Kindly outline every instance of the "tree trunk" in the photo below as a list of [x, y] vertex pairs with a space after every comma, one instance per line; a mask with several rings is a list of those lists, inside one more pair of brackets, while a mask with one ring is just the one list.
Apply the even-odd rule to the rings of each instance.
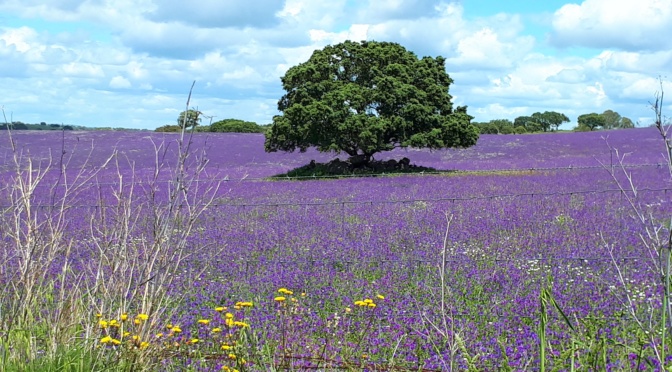
[[358, 168], [366, 166], [369, 162], [370, 158], [363, 154], [359, 154], [350, 157], [349, 160], [350, 163], [353, 167]]

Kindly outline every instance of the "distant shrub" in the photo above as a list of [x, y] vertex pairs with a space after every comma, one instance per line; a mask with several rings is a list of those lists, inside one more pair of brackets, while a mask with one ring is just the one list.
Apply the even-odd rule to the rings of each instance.
[[516, 134], [523, 134], [527, 133], [527, 131], [525, 127], [519, 126], [521, 127], [515, 127], [513, 131]]
[[478, 129], [480, 134], [499, 134], [499, 130], [496, 126], [489, 123], [473, 123], [476, 128]]
[[155, 132], [180, 132], [181, 128], [180, 126], [176, 125], [165, 125], [155, 129]]
[[513, 134], [514, 132], [514, 127], [512, 126], [504, 126], [500, 128], [499, 129], [499, 133], [502, 134]]
[[577, 127], [573, 128], [573, 131], [578, 132], [586, 132], [591, 131], [591, 128], [584, 125], [578, 125]]
[[[29, 127], [25, 124], [20, 122], [16, 122], [9, 125], [9, 129], [14, 130], [27, 130], [28, 128]], [[0, 130], [7, 130], [7, 124], [1, 124], [0, 126]]]
[[263, 133], [265, 129], [253, 122], [250, 122], [237, 119], [226, 119], [214, 123], [210, 125], [210, 132], [224, 132], [247, 133]]

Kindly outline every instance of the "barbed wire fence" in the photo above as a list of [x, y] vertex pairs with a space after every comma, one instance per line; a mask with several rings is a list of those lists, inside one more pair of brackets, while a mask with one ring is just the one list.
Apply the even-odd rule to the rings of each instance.
[[[344, 174], [334, 175], [274, 176], [251, 176], [244, 174], [238, 177], [227, 175], [227, 169], [214, 168], [218, 175], [212, 178], [194, 179], [193, 183], [234, 182], [254, 182], [277, 181], [310, 180], [333, 179], [397, 177], [404, 176], [434, 176], [480, 174], [499, 174], [529, 172], [557, 172], [564, 171], [571, 172], [576, 171], [613, 169], [622, 167], [626, 169], [653, 168], [667, 171], [667, 163], [658, 163], [630, 164], [611, 164], [587, 166], [580, 166], [570, 165], [564, 166], [542, 167], [537, 166], [529, 167], [470, 169], [457, 169], [402, 172], [360, 173], [356, 172]], [[138, 185], [152, 183], [169, 183], [173, 180], [155, 180], [147, 181], [139, 179], [125, 180], [124, 182]], [[117, 182], [99, 181], [96, 185], [103, 186], [109, 185], [116, 186]], [[7, 165], [0, 165], [0, 171], [12, 171], [11, 167]]]
[[[497, 216], [501, 214], [495, 213], [499, 202], [532, 203], [542, 211], [549, 204], [557, 204], [557, 199], [581, 196], [602, 196], [607, 195], [611, 198], [622, 198], [627, 191], [612, 188], [584, 190], [533, 192], [462, 196], [458, 195], [442, 195], [434, 197], [415, 197], [404, 199], [337, 200], [270, 202], [241, 202], [237, 200], [224, 200], [212, 204], [212, 208], [217, 210], [213, 215], [224, 214], [238, 215], [251, 225], [264, 223], [250, 215], [258, 214], [264, 210], [274, 211], [304, 209], [304, 213], [308, 214], [308, 208], [324, 209], [335, 220], [343, 235], [352, 227], [348, 220], [353, 208], [364, 206], [372, 208], [395, 208], [401, 205], [414, 205], [424, 203], [438, 203], [444, 206], [470, 208], [466, 204], [473, 202], [484, 202], [491, 210], [480, 211], [484, 215]], [[388, 271], [404, 271], [409, 278], [435, 270], [439, 262], [435, 259], [412, 258], [398, 259], [380, 258], [366, 260], [345, 258], [339, 259], [308, 258], [278, 259], [266, 263], [244, 258], [236, 261], [212, 259], [206, 265], [222, 266], [229, 265], [234, 274], [247, 281], [265, 271], [279, 272], [298, 267], [309, 275], [319, 275], [326, 270], [352, 271], [366, 269]], [[532, 279], [530, 285], [540, 290], [546, 278], [567, 267], [588, 267], [598, 270], [606, 270], [613, 269], [613, 259], [609, 257], [590, 255], [567, 257], [547, 255], [534, 255], [508, 258], [499, 256], [484, 258], [476, 258], [457, 254], [446, 260], [448, 266], [482, 265], [488, 263], [493, 263], [497, 266], [507, 264], [527, 268]], [[527, 309], [516, 314], [495, 311], [484, 316], [501, 319], [516, 318], [534, 318], [538, 316], [537, 309]], [[82, 203], [69, 206], [70, 209], [82, 209], [85, 215], [98, 215], [99, 209], [114, 208], [114, 205], [105, 205], [98, 203]], [[656, 193], [659, 200], [669, 200], [672, 193], [672, 187], [636, 189], [640, 193]], [[618, 263], [637, 264], [652, 258], [644, 255], [615, 257]], [[600, 169], [604, 167], [572, 167], [568, 168], [533, 168], [529, 171], [550, 170]], [[453, 316], [466, 318], [485, 317], [479, 314], [455, 312]], [[55, 207], [47, 203], [39, 204], [32, 205], [37, 209], [47, 209]], [[0, 211], [10, 209], [13, 205], [0, 203]], [[636, 167], [662, 167], [662, 164], [645, 164]], [[499, 221], [501, 234], [507, 233], [503, 227], [505, 220]], [[621, 216], [618, 221], [624, 225], [628, 221]], [[531, 225], [524, 228], [534, 229], [539, 226]], [[626, 319], [620, 316], [612, 319]], [[577, 234], [569, 230], [567, 234]], [[514, 171], [528, 171], [518, 169]]]

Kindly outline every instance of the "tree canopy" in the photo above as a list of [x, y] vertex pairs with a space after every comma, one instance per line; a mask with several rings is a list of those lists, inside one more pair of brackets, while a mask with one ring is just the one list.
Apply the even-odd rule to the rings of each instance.
[[553, 111], [546, 111], [542, 113], [540, 112], [533, 113], [532, 117], [536, 122], [540, 124], [544, 132], [551, 130], [555, 127], [555, 130], [558, 130], [561, 124], [570, 121], [568, 117], [561, 113]]
[[623, 117], [618, 113], [612, 110], [606, 110], [600, 115], [604, 118], [604, 122], [603, 129], [617, 129], [634, 128], [635, 126], [631, 119], [627, 118], [628, 117]]
[[605, 118], [601, 114], [593, 113], [588, 114], [580, 115], [577, 120], [580, 128], [586, 128], [591, 131], [603, 126], [604, 126], [605, 122]]
[[466, 106], [453, 107], [449, 87], [453, 81], [445, 70], [445, 59], [441, 57], [425, 57], [421, 59], [397, 43], [368, 41], [358, 42], [347, 41], [314, 52], [308, 61], [290, 68], [281, 79], [286, 94], [278, 101], [278, 109], [282, 114], [274, 117], [272, 126], [266, 135], [265, 148], [267, 152], [282, 151], [292, 152], [297, 149], [302, 152], [313, 146], [322, 152], [344, 152], [354, 158], [358, 157], [367, 163], [374, 153], [410, 146], [434, 149], [472, 146], [478, 141], [478, 131], [472, 124]]
[[546, 132], [553, 129], [558, 130], [561, 123], [569, 122], [569, 118], [565, 114], [553, 111], [545, 111], [544, 113], [536, 112], [530, 116], [523, 116], [517, 117], [514, 121], [514, 127], [524, 127], [529, 132], [534, 132], [541, 131]]
[[[515, 132], [513, 124], [514, 123], [507, 119], [493, 119], [488, 122], [478, 123], [473, 123], [478, 129], [481, 134], [511, 134]], [[524, 127], [518, 127], [523, 129], [522, 133], [525, 133], [526, 131]]]
[[210, 125], [209, 130], [211, 132], [224, 132], [247, 133], [263, 133], [264, 129], [256, 123], [242, 120], [238, 119], [225, 119], [216, 122]]
[[183, 127], [188, 128], [194, 127], [200, 123], [201, 119], [201, 114], [198, 110], [190, 109], [189, 110], [183, 111], [179, 114], [177, 121], [177, 125], [181, 128]]

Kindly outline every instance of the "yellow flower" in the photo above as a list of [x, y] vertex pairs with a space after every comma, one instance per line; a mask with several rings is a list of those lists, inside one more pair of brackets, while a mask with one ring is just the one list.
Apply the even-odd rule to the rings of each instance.
[[222, 345], [221, 348], [222, 350], [227, 351], [232, 350], [233, 348], [232, 346], [228, 345]]
[[121, 319], [122, 321], [126, 321], [128, 318], [128, 314], [124, 313], [121, 315]]
[[110, 343], [112, 341], [112, 337], [110, 336], [107, 336], [103, 337], [100, 341], [100, 343], [105, 344]]
[[229, 353], [228, 356], [230, 359], [234, 359], [234, 360], [236, 359], [236, 355], [233, 353]]
[[102, 314], [101, 313], [97, 313], [96, 316], [97, 318], [101, 318], [102, 316]]
[[111, 344], [112, 343], [115, 345], [120, 345], [121, 343], [121, 341], [117, 339], [112, 338], [111, 340]]
[[274, 300], [278, 302], [282, 302], [286, 300], [286, 298], [282, 296], [277, 296], [279, 297], [275, 297]]
[[109, 321], [109, 326], [112, 327], [120, 327], [120, 323], [115, 319], [113, 319]]
[[367, 298], [367, 300], [366, 298], [363, 302], [367, 303], [368, 304], [373, 303], [373, 300]]
[[242, 307], [251, 307], [253, 306], [253, 302], [246, 302], [240, 301], [236, 303], [235, 306]]
[[376, 306], [376, 304], [374, 303], [370, 303], [369, 302], [368, 307], [373, 308], [377, 307]]
[[141, 338], [137, 335], [133, 335], [132, 338], [132, 340], [137, 341]]
[[367, 303], [363, 301], [359, 300], [357, 301], [356, 301], [353, 303], [357, 306], [367, 306]]
[[283, 287], [278, 290], [279, 293], [287, 295], [292, 295], [293, 293], [293, 291], [287, 290], [289, 289]]
[[189, 341], [188, 342], [188, 343], [195, 344], [199, 342], [199, 339], [195, 338], [194, 338]]
[[136, 319], [140, 319], [140, 320], [144, 321], [148, 320], [149, 316], [146, 314], [141, 313], [136, 316]]
[[141, 324], [141, 320], [137, 318], [135, 319], [134, 320], [134, 324], [139, 325]]
[[171, 329], [172, 332], [174, 333], [178, 333], [182, 332], [181, 328], [178, 326], [173, 326]]
[[235, 325], [242, 328], [249, 327], [249, 324], [246, 323], [241, 321], [235, 321], [234, 324]]
[[231, 318], [227, 318], [225, 321], [225, 325], [228, 327], [233, 327], [234, 323], [233, 319]]
[[163, 333], [159, 333], [154, 336], [157, 338], [163, 337]]
[[228, 308], [221, 306], [218, 307], [217, 308], [216, 306], [215, 311], [220, 312], [222, 312], [226, 310]]
[[225, 316], [228, 319], [233, 319], [234, 315], [231, 313], [226, 313]]
[[123, 333], [123, 336], [126, 337], [130, 335], [130, 332], [127, 331]]
[[347, 307], [345, 309], [346, 314], [347, 313], [348, 313], [352, 311], [351, 308]]
[[198, 320], [199, 325], [200, 324], [207, 325], [210, 323], [210, 320], [206, 319], [202, 319]]
[[211, 331], [211, 332], [216, 333], [218, 333], [222, 331], [222, 329], [218, 327], [214, 328]]
[[169, 323], [169, 324], [166, 325], [166, 329], [172, 329], [173, 327], [173, 325]]
[[383, 300], [386, 298], [382, 295], [378, 294], [376, 297], [381, 300]]
[[108, 324], [108, 322], [102, 319], [98, 322], [99, 327], [103, 329], [107, 328]]
[[149, 342], [144, 341], [142, 342], [141, 342], [139, 347], [141, 348], [139, 349], [143, 349], [149, 346]]

